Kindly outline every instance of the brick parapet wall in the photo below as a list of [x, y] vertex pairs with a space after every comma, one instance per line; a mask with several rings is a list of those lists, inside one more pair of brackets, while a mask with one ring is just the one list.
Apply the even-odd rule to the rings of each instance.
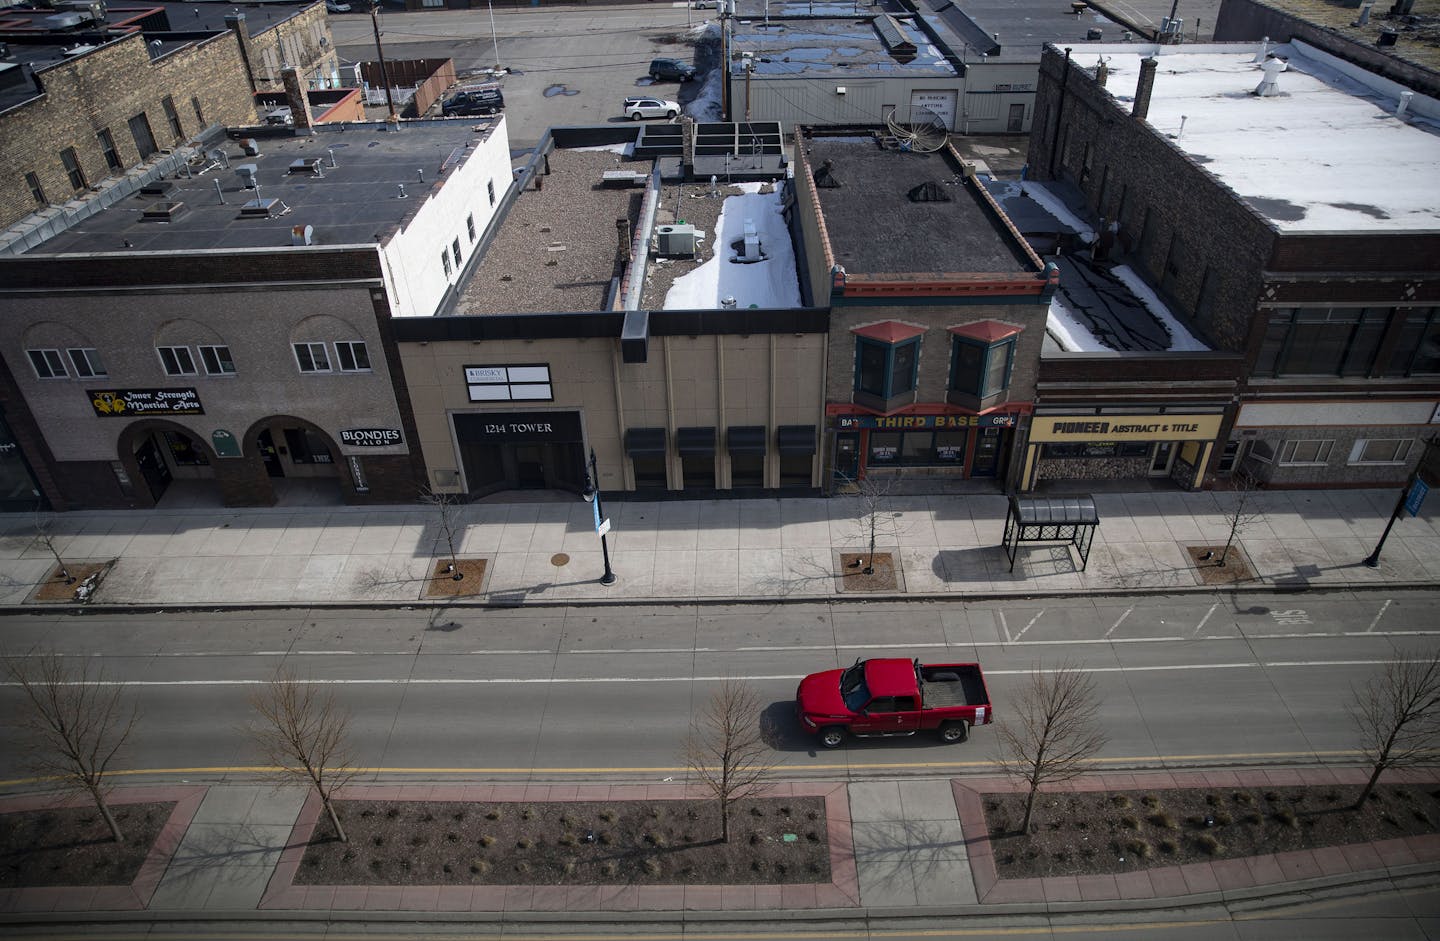
[[[209, 126], [254, 124], [257, 116], [235, 36], [227, 32], [187, 45], [152, 62], [143, 36], [137, 34], [108, 44], [78, 58], [38, 72], [43, 94], [0, 115], [0, 227], [10, 225], [39, 208], [24, 175], [36, 173], [50, 203], [61, 204], [76, 194], [60, 156], [63, 149], [73, 147], [89, 187], [118, 173], [108, 167], [97, 133], [108, 128], [123, 166], [128, 170], [143, 162], [128, 123], [136, 114], [145, 113], [156, 146], [163, 149], [177, 143], [161, 101], [170, 95], [181, 125], [180, 141], [192, 138]], [[191, 98], [198, 98], [204, 121], [197, 117]]]

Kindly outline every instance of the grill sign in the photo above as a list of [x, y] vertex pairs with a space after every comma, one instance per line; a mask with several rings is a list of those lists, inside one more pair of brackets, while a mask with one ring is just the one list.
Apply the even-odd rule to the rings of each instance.
[[115, 417], [161, 414], [168, 415], [195, 415], [204, 414], [195, 388], [170, 389], [86, 390], [94, 410], [98, 416]]
[[399, 445], [404, 441], [401, 431], [397, 429], [377, 429], [349, 429], [340, 431], [340, 439], [342, 444], [356, 447], [381, 447]]

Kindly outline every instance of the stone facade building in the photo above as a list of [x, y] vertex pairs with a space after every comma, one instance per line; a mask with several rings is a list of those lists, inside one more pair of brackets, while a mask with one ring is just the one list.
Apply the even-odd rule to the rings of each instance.
[[1095, 426], [1078, 444], [1119, 442], [1111, 426], [1190, 425], [1202, 439], [1181, 443], [1196, 471], [1190, 486], [1205, 486], [1240, 469], [1270, 486], [1392, 485], [1406, 478], [1433, 432], [1440, 387], [1440, 209], [1434, 200], [1440, 141], [1428, 121], [1440, 115], [1440, 104], [1302, 43], [1259, 49], [1260, 44], [1090, 48], [1072, 55], [1051, 46], [1045, 58], [1028, 163], [1033, 177], [1075, 186], [1097, 231], [1113, 234], [1115, 252], [1130, 262], [1183, 321], [1211, 341], [1217, 355], [1166, 378], [1154, 357], [1122, 355], [1089, 372], [1072, 358], [1042, 359], [1036, 418], [1054, 409], [1067, 427]]
[[162, 3], [139, 8], [111, 7], [76, 27], [59, 29], [46, 19], [56, 12], [49, 8], [7, 10], [0, 38], [9, 58], [0, 65], [0, 199], [0, 230], [39, 212], [45, 218], [63, 213], [67, 204], [88, 199], [111, 180], [144, 166], [213, 128], [248, 126], [258, 122], [252, 94], [258, 90], [283, 90], [282, 66], [293, 66], [307, 87], [338, 85], [338, 64], [323, 3], [269, 4], [244, 14], [231, 5], [202, 0], [194, 4]]
[[323, 126], [303, 135], [283, 129], [242, 141], [204, 140], [202, 160], [23, 253], [0, 258], [0, 357], [5, 360], [4, 420], [46, 500], [55, 508], [153, 506], [175, 480], [193, 479], [227, 505], [269, 505], [305, 478], [354, 503], [413, 501], [424, 478], [424, 464], [392, 326], [394, 318], [433, 315], [453, 288], [510, 179], [507, 135], [500, 117], [478, 128], [473, 121]]

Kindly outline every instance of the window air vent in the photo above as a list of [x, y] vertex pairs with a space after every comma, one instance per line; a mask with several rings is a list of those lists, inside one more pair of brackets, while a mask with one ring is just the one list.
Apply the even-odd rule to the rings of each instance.
[[323, 167], [322, 158], [316, 157], [307, 157], [294, 160], [289, 165], [288, 170], [289, 174], [309, 174], [317, 176], [323, 175]]
[[290, 208], [277, 198], [258, 198], [246, 202], [241, 208], [239, 218], [272, 218], [283, 215], [289, 212]]
[[143, 186], [139, 191], [140, 195], [145, 196], [167, 196], [172, 191], [174, 187], [173, 183], [163, 180], [155, 180]]

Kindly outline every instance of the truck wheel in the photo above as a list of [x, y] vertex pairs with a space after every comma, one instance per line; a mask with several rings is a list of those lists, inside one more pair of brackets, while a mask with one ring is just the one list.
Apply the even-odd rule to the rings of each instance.
[[834, 748], [839, 746], [843, 742], [845, 735], [843, 728], [835, 726], [825, 728], [821, 731], [819, 736], [821, 744], [827, 748]]
[[939, 734], [942, 742], [948, 744], [963, 743], [968, 737], [968, 724], [962, 721], [946, 723], [940, 727]]

